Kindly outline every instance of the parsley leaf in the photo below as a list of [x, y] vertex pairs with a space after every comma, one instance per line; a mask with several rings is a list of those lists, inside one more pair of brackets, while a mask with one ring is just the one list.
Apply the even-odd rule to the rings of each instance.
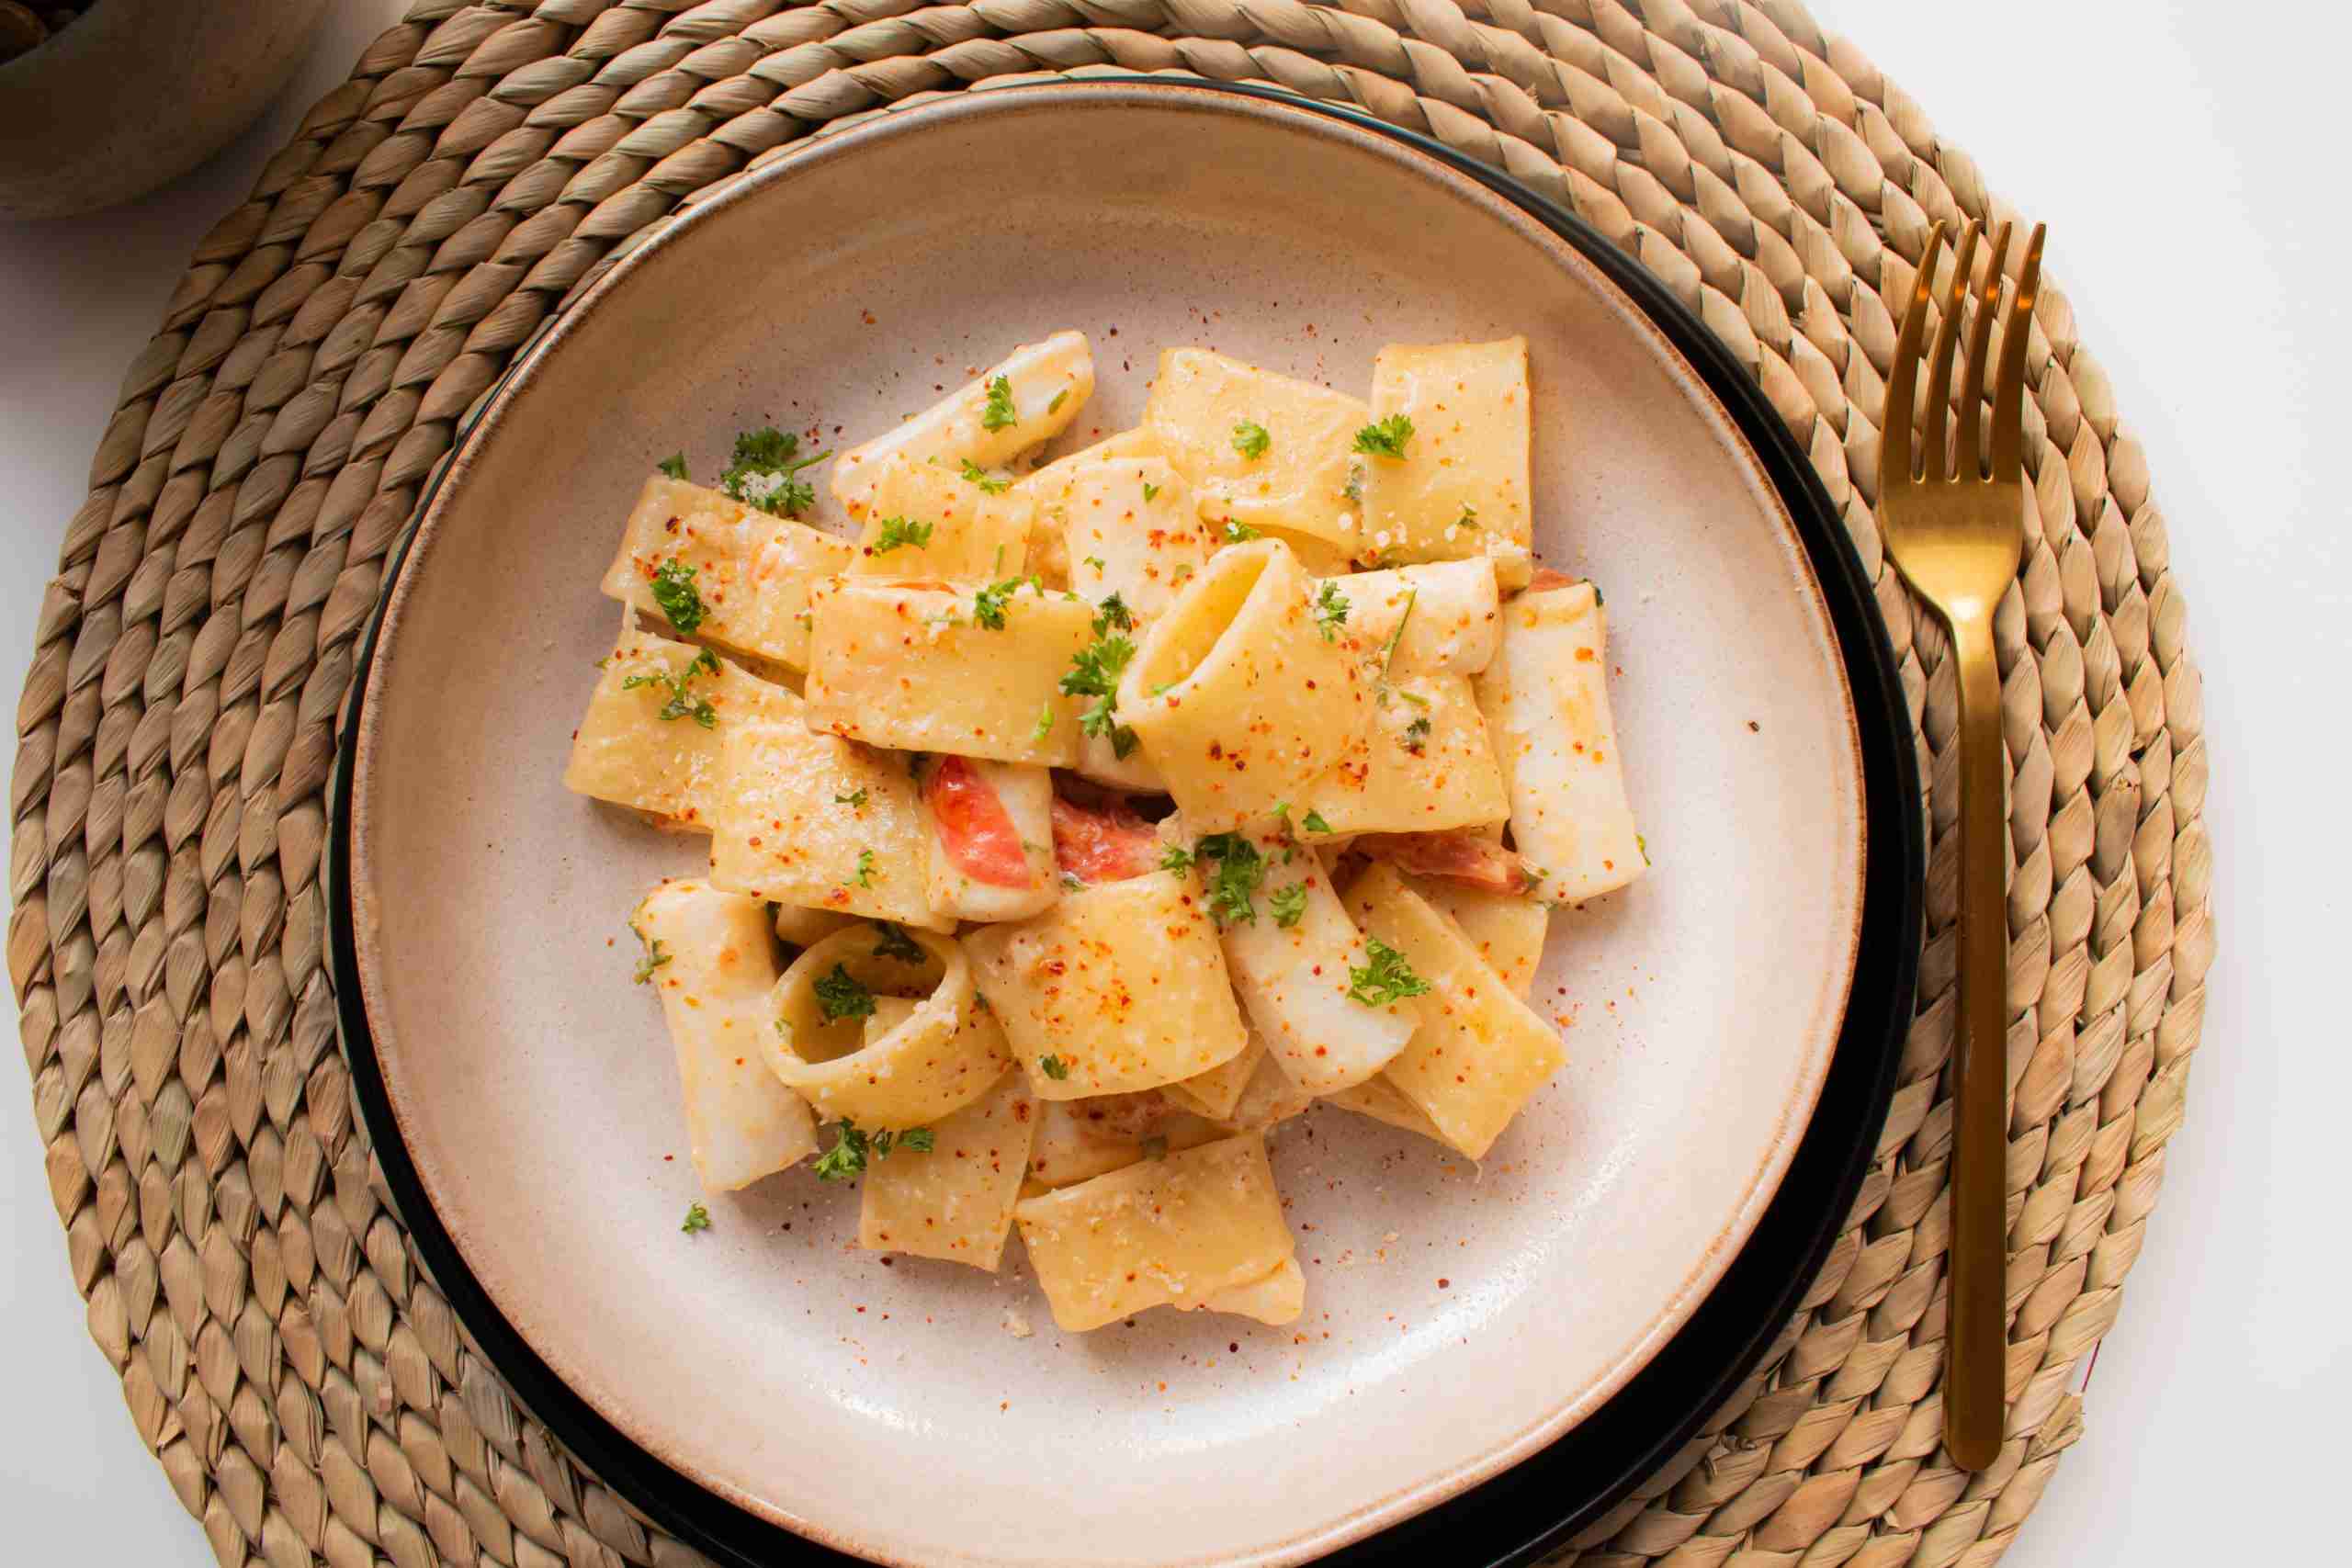
[[1404, 458], [1406, 445], [1414, 434], [1414, 425], [1409, 417], [1400, 412], [1359, 429], [1354, 437], [1353, 450], [1363, 455], [1396, 459]]
[[1152, 483], [1148, 481], [1145, 481], [1142, 486], [1143, 497], [1146, 502], [1151, 502], [1162, 487]]
[[912, 521], [903, 516], [893, 516], [881, 521], [876, 537], [870, 553], [876, 556], [891, 553], [904, 545], [919, 548], [927, 547], [935, 530], [933, 523]]
[[[806, 458], [798, 457], [799, 436], [768, 427], [737, 435], [731, 465], [720, 475], [720, 487], [729, 497], [777, 515], [793, 516], [815, 502], [814, 487], [797, 478], [800, 471], [832, 456], [829, 450]], [[754, 480], [775, 480], [756, 494], [751, 487]]]
[[1007, 604], [1024, 583], [1034, 584], [1035, 580], [1029, 576], [999, 581], [975, 592], [974, 613], [976, 623], [988, 629], [1002, 631], [1005, 627]]
[[1306, 829], [1311, 832], [1328, 834], [1333, 831], [1330, 826], [1318, 811], [1311, 809], [1304, 816], [1302, 824]]
[[673, 557], [660, 567], [651, 579], [650, 591], [656, 604], [680, 635], [690, 635], [707, 619], [707, 611], [694, 582], [698, 570]]
[[1032, 742], [1042, 742], [1050, 735], [1055, 720], [1055, 711], [1049, 699], [1042, 704], [1039, 715], [1032, 732]]
[[1067, 399], [1069, 389], [1065, 387], [1057, 392], [1047, 404], [1046, 414], [1049, 416], [1057, 412]]
[[1097, 637], [1102, 637], [1106, 631], [1114, 627], [1123, 631], [1133, 630], [1135, 623], [1132, 613], [1115, 591], [1101, 602], [1092, 624], [1092, 630]]
[[1262, 536], [1261, 530], [1243, 523], [1228, 520], [1224, 525], [1224, 536], [1229, 543], [1239, 544]]
[[1308, 897], [1306, 884], [1301, 881], [1280, 887], [1269, 895], [1269, 904], [1278, 927], [1287, 929], [1297, 925], [1304, 917]]
[[854, 879], [860, 887], [869, 888], [874, 886], [873, 878], [876, 868], [876, 853], [870, 849], [860, 850], [856, 863]]
[[653, 939], [647, 942], [646, 950], [636, 967], [634, 977], [636, 984], [649, 984], [652, 982], [657, 970], [672, 962], [674, 955], [669, 953], [661, 939]]
[[1351, 465], [1348, 478], [1342, 489], [1342, 496], [1351, 502], [1362, 503], [1364, 471], [1361, 465]]
[[1256, 914], [1253, 899], [1265, 876], [1265, 863], [1253, 844], [1240, 833], [1228, 832], [1204, 837], [1194, 846], [1199, 858], [1218, 862], [1208, 884], [1208, 908], [1219, 927], [1237, 922], [1255, 923]]
[[869, 1144], [866, 1135], [845, 1118], [836, 1125], [836, 1144], [815, 1163], [815, 1173], [820, 1180], [832, 1181], [851, 1179], [862, 1173], [866, 1164]]
[[[1432, 729], [1432, 722], [1426, 715], [1411, 720], [1405, 729], [1401, 743], [1408, 751], [1418, 756], [1425, 751], [1427, 742]], [[1409, 697], [1411, 694], [1402, 694]]]
[[834, 803], [846, 805], [854, 809], [862, 808], [866, 803], [868, 798], [868, 791], [862, 787], [850, 794], [835, 794], [833, 797]]
[[650, 686], [663, 686], [672, 694], [655, 716], [662, 721], [690, 718], [706, 729], [716, 728], [717, 712], [708, 700], [693, 696], [687, 688], [696, 674], [718, 672], [719, 665], [715, 656], [706, 648], [682, 671], [674, 675], [663, 671], [626, 676], [621, 685], [624, 691]]
[[1068, 1079], [1069, 1070], [1067, 1065], [1062, 1062], [1057, 1055], [1049, 1054], [1040, 1058], [1038, 1064], [1040, 1068], [1047, 1077], [1056, 1081]]
[[1351, 603], [1338, 589], [1334, 581], [1325, 580], [1312, 607], [1318, 632], [1327, 643], [1335, 640], [1338, 628], [1347, 621]]
[[682, 452], [662, 460], [657, 466], [660, 471], [673, 480], [685, 481], [688, 478], [687, 467]]
[[877, 956], [885, 956], [911, 964], [924, 963], [926, 956], [924, 950], [899, 927], [891, 923], [876, 921], [876, 925], [878, 938], [874, 953]]
[[1366, 949], [1371, 962], [1366, 967], [1350, 966], [1349, 998], [1367, 1007], [1384, 1007], [1404, 998], [1430, 992], [1431, 984], [1415, 974], [1402, 953], [1374, 937], [1366, 937]]
[[961, 460], [960, 477], [989, 494], [1001, 494], [1010, 488], [1012, 481], [1010, 478], [992, 476], [971, 459], [966, 458]]
[[1180, 845], [1168, 845], [1159, 863], [1159, 869], [1182, 873], [1190, 870], [1194, 863], [1193, 855]]
[[1003, 429], [1016, 423], [1018, 416], [1013, 403], [1008, 376], [999, 375], [988, 383], [986, 402], [980, 420], [983, 428], [990, 432]]
[[1092, 567], [1100, 574], [1104, 573], [1107, 570], [1105, 561], [1101, 558], [1096, 556], [1090, 556], [1083, 558], [1083, 564]]
[[711, 1224], [706, 1206], [699, 1202], [690, 1205], [680, 1228], [685, 1234], [692, 1235], [711, 1229]]
[[1264, 426], [1254, 422], [1245, 421], [1234, 424], [1231, 434], [1231, 443], [1235, 450], [1247, 458], [1254, 460], [1262, 457], [1270, 447], [1271, 440], [1270, 434]]
[[813, 989], [821, 1015], [827, 1021], [871, 1016], [876, 1012], [876, 999], [870, 990], [837, 963], [830, 974], [817, 978]]
[[929, 1153], [933, 1152], [935, 1145], [935, 1134], [932, 1128], [914, 1128], [900, 1134], [898, 1141], [904, 1146], [916, 1152]]

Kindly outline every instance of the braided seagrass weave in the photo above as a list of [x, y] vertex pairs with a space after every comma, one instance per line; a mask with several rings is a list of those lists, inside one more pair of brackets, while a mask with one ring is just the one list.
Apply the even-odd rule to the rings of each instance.
[[471, 1349], [381, 1200], [334, 1044], [319, 866], [335, 720], [390, 548], [462, 417], [538, 327], [658, 223], [798, 138], [937, 93], [1087, 71], [1176, 71], [1350, 103], [1504, 169], [1580, 215], [1663, 277], [1754, 373], [1818, 469], [1874, 580], [1917, 724], [1935, 837], [1920, 999], [1877, 1164], [1827, 1266], [1760, 1369], [1681, 1455], [1559, 1559], [1594, 1568], [1990, 1563], [2003, 1552], [2080, 1427], [2072, 1382], [2114, 1316], [2178, 1124], [2212, 949], [2200, 690], [2145, 464], [2059, 288], [2045, 289], [2030, 350], [2027, 458], [2035, 481], [2024, 569], [1997, 621], [2011, 774], [2010, 1439], [1993, 1471], [1957, 1472], [1938, 1449], [1950, 1110], [1942, 1077], [1953, 1023], [1952, 681], [1944, 641], [1885, 564], [1871, 512], [1885, 367], [1931, 220], [2014, 216], [1903, 93], [1789, 0], [1349, 0], [1344, 11], [1279, 0], [835, 0], [786, 10], [770, 0], [429, 0], [380, 39], [199, 248], [158, 333], [130, 368], [42, 609], [17, 728], [8, 953], [51, 1185], [94, 1337], [119, 1372], [133, 1421], [226, 1565], [695, 1563], [560, 1450]]

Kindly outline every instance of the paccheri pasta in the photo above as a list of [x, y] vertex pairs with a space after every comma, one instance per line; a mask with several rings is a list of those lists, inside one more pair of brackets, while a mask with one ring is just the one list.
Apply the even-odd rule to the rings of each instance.
[[677, 1057], [695, 1173], [714, 1195], [813, 1160], [820, 1179], [863, 1179], [858, 1246], [995, 1271], [1015, 1230], [1060, 1328], [1081, 1332], [1159, 1305], [1293, 1322], [1306, 1293], [1266, 1141], [1322, 1100], [1481, 1159], [1565, 1058], [1557, 1032], [1528, 1005], [1554, 909], [1623, 887], [1645, 867], [1608, 697], [1605, 619], [1597, 588], [1534, 566], [1525, 340], [1388, 347], [1361, 399], [1193, 347], [1164, 354], [1141, 424], [1048, 457], [1094, 389], [1087, 339], [1065, 331], [1015, 350], [964, 387], [834, 461], [825, 517], [797, 434], [750, 432], [711, 487], [673, 457], [639, 493], [603, 589], [627, 607], [575, 737], [564, 783], [664, 828], [708, 834], [707, 877], [662, 881], [631, 913], [639, 979], [656, 988]]

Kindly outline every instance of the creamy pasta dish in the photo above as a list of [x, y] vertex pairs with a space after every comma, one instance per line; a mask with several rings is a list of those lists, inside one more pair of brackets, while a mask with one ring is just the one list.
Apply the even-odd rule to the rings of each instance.
[[[743, 434], [714, 488], [673, 457], [644, 485], [602, 588], [624, 608], [569, 758], [569, 787], [708, 842], [707, 871], [650, 889], [628, 919], [675, 1049], [695, 1170], [708, 1194], [736, 1190], [812, 1158], [815, 1178], [859, 1185], [861, 1246], [996, 1270], [1016, 1229], [1060, 1328], [1088, 1330], [1159, 1305], [1295, 1320], [1306, 1292], [1266, 1148], [1269, 1135], [1323, 1100], [1481, 1160], [1565, 1056], [1557, 1032], [1527, 1003], [1551, 912], [1623, 887], [1647, 864], [1627, 801], [1606, 683], [1606, 616], [1597, 586], [1535, 565], [1531, 549], [1530, 394], [1525, 340], [1385, 348], [1366, 400], [1191, 347], [1164, 353], [1140, 424], [1064, 453], [1095, 383], [1088, 340], [1070, 331], [1020, 348], [943, 401], [835, 458], [773, 428]], [[815, 467], [831, 459], [825, 483], [855, 537], [818, 525]]]

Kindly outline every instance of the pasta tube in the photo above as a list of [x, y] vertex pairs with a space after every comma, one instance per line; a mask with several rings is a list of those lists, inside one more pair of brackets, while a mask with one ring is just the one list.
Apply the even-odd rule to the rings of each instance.
[[1091, 1330], [1155, 1305], [1209, 1306], [1222, 1294], [1264, 1280], [1292, 1259], [1294, 1251], [1260, 1134], [1247, 1133], [1156, 1160], [1148, 1160], [1020, 1202], [1014, 1211], [1029, 1257], [1058, 1325], [1069, 1332]]
[[1156, 1087], [1203, 1073], [1241, 1053], [1247, 1037], [1216, 932], [1201, 907], [1201, 886], [1193, 875], [1158, 872], [1067, 892], [1057, 906], [1023, 922], [981, 927], [965, 939], [981, 984], [1037, 1094], [1047, 1100], [1069, 1100]]
[[927, 897], [927, 849], [916, 786], [900, 760], [883, 757], [808, 728], [802, 700], [779, 688], [766, 688], [760, 715], [719, 726], [721, 781], [713, 815], [712, 882], [719, 887], [787, 904], [948, 930], [954, 919], [933, 911]]
[[807, 1103], [766, 1071], [757, 1042], [769, 1032], [767, 1000], [778, 971], [763, 901], [683, 881], [666, 883], [647, 895], [631, 915], [630, 925], [646, 945], [643, 974], [658, 993], [678, 1062], [693, 1161], [701, 1185], [711, 1193], [735, 1190], [795, 1163], [816, 1149], [812, 1117]]
[[809, 727], [874, 746], [1044, 765], [1069, 766], [1079, 756], [1080, 701], [1058, 689], [1074, 656], [1092, 640], [1092, 606], [1007, 581], [973, 592], [843, 577], [821, 585], [812, 593], [813, 633], [807, 695]]
[[1368, 725], [1371, 712], [1356, 645], [1346, 634], [1347, 601], [1328, 580], [1319, 590], [1280, 541], [1265, 539], [1221, 550], [1146, 634], [1119, 686], [1119, 708], [1192, 828], [1217, 832], [1267, 818], [1280, 804], [1303, 798], [1308, 784], [1340, 760]]
[[919, 462], [895, 452], [877, 464], [872, 486], [854, 515], [864, 525], [849, 571], [853, 575], [955, 582], [982, 582], [1020, 576], [1026, 571], [1033, 502], [1026, 494], [987, 491], [955, 468], [934, 461]]
[[[977, 1100], [933, 1122], [927, 1150], [899, 1140], [887, 1157], [869, 1164], [862, 1179], [859, 1245], [869, 1250], [903, 1253], [965, 1264], [993, 1272], [999, 1268], [1036, 1128], [1036, 1104], [1022, 1074], [1007, 1071]], [[975, 1022], [994, 1029], [993, 1021], [980, 1013]]]
[[1370, 419], [1366, 404], [1354, 397], [1259, 368], [1204, 349], [1182, 348], [1163, 352], [1144, 421], [1175, 467], [1188, 478], [1200, 515], [1218, 526], [1228, 520], [1266, 530], [1278, 529], [1322, 541], [1345, 555], [1355, 555], [1361, 544], [1350, 487], [1350, 449], [1355, 432]]
[[[602, 586], [602, 592], [704, 641], [797, 668], [807, 665], [806, 599], [811, 583], [846, 570], [854, 556], [851, 546], [806, 524], [772, 515], [714, 491], [657, 474], [647, 480]], [[684, 605], [685, 622], [670, 614]]]
[[647, 812], [680, 827], [709, 831], [723, 794], [722, 746], [726, 728], [774, 711], [773, 697], [791, 701], [790, 693], [759, 680], [707, 651], [634, 629], [634, 611], [624, 611], [622, 627], [575, 734], [563, 782], [576, 793]]
[[[775, 983], [769, 1006], [773, 1025], [760, 1043], [775, 1077], [807, 1099], [821, 1119], [846, 1119], [868, 1129], [909, 1129], [928, 1125], [981, 1097], [1011, 1064], [995, 1021], [974, 1014], [971, 966], [957, 943], [932, 933], [864, 927], [840, 931], [805, 951]], [[864, 1022], [884, 997], [914, 998], [913, 1011], [868, 1042]]]
[[1212, 908], [1224, 912], [1221, 940], [1227, 965], [1257, 1032], [1281, 1068], [1303, 1089], [1319, 1094], [1371, 1077], [1405, 1047], [1421, 1023], [1421, 1006], [1409, 997], [1374, 1006], [1351, 997], [1351, 971], [1367, 964], [1366, 944], [1317, 859], [1269, 836], [1251, 843], [1227, 841], [1215, 877], [1220, 888], [1262, 877], [1245, 919], [1227, 898], [1212, 898]]
[[895, 454], [919, 464], [935, 458], [952, 466], [968, 460], [982, 468], [1001, 468], [1020, 454], [1060, 434], [1084, 407], [1095, 382], [1088, 340], [1076, 331], [1062, 331], [1036, 344], [1021, 345], [978, 378], [886, 434], [843, 455], [835, 465], [831, 485], [836, 498], [854, 516], [863, 516], [883, 460]]
[[1413, 561], [1490, 556], [1513, 586], [1527, 581], [1532, 543], [1530, 455], [1531, 427], [1526, 339], [1518, 336], [1492, 343], [1387, 346], [1375, 358], [1372, 402], [1374, 422], [1408, 421], [1411, 434], [1396, 438], [1395, 454], [1371, 453], [1362, 457], [1364, 526], [1371, 547]]
[[1522, 594], [1507, 607], [1498, 658], [1476, 682], [1477, 697], [1493, 739], [1510, 802], [1512, 841], [1521, 856], [1541, 873], [1536, 896], [1552, 903], [1578, 903], [1627, 886], [1645, 873], [1647, 863], [1628, 799], [1606, 682], [1607, 621], [1598, 592], [1589, 581]]
[[1421, 1029], [1385, 1069], [1385, 1078], [1436, 1128], [1442, 1139], [1473, 1159], [1482, 1159], [1503, 1128], [1530, 1097], [1566, 1060], [1558, 1034], [1505, 987], [1456, 927], [1404, 885], [1393, 867], [1375, 862], [1348, 887], [1346, 906], [1367, 933], [1395, 950], [1427, 986]]

